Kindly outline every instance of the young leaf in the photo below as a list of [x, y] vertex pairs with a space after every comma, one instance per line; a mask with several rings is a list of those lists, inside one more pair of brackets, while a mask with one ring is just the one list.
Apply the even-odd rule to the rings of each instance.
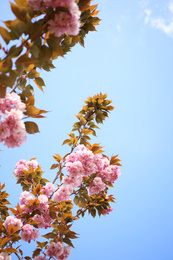
[[32, 134], [38, 133], [39, 131], [38, 125], [35, 123], [34, 122], [26, 121], [25, 124], [26, 129], [27, 133]]

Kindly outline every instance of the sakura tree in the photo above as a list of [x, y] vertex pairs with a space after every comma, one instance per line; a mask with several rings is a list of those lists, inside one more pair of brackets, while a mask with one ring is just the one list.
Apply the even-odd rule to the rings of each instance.
[[[107, 99], [107, 94], [100, 93], [88, 98], [79, 113], [71, 131], [68, 135], [68, 139], [64, 140], [63, 145], [69, 145], [69, 152], [63, 156], [57, 154], [53, 156], [56, 162], [51, 166], [51, 170], [56, 170], [55, 177], [52, 183], [43, 177], [43, 172], [38, 162], [33, 158], [29, 161], [22, 159], [16, 163], [14, 172], [17, 182], [22, 188], [22, 192], [15, 208], [9, 207], [8, 194], [4, 189], [6, 184], [0, 184], [0, 259], [10, 259], [14, 253], [18, 259], [33, 259], [37, 260], [56, 259], [67, 259], [73, 246], [72, 240], [77, 238], [77, 234], [72, 229], [73, 223], [82, 217], [88, 212], [92, 217], [110, 214], [113, 209], [110, 204], [114, 199], [113, 195], [108, 194], [109, 190], [120, 175], [120, 161], [116, 155], [109, 158], [103, 153], [102, 146], [97, 143], [91, 144], [91, 135], [96, 136], [96, 131], [108, 116], [109, 112], [113, 110], [112, 101]], [[39, 132], [38, 125], [34, 122], [25, 120], [29, 118], [43, 118], [46, 111], [35, 107], [34, 84], [42, 91], [45, 84], [40, 75], [41, 70], [49, 71], [54, 68], [53, 60], [65, 55], [77, 42], [84, 46], [84, 38], [89, 31], [94, 31], [100, 20], [97, 16], [97, 5], [91, 5], [91, 0], [15, 0], [15, 4], [11, 2], [11, 9], [16, 18], [12, 21], [4, 21], [5, 27], [0, 27], [0, 33], [4, 41], [1, 45], [4, 54], [0, 61], [0, 142], [9, 148], [20, 147], [27, 139], [27, 134], [33, 134]], [[30, 256], [25, 256], [20, 244], [21, 239], [27, 243], [35, 241], [35, 249]], [[44, 242], [40, 242], [40, 230], [44, 230]]]

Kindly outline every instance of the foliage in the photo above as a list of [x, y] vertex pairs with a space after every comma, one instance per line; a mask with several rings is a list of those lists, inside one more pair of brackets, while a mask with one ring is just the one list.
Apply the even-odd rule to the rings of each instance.
[[[56, 170], [55, 178], [52, 183], [43, 177], [43, 171], [34, 157], [29, 161], [21, 160], [16, 164], [14, 175], [22, 189], [20, 201], [15, 208], [10, 207], [10, 203], [7, 199], [9, 195], [4, 189], [6, 184], [0, 184], [0, 258], [10, 260], [13, 253], [19, 259], [34, 260], [59, 259], [67, 259], [70, 253], [70, 249], [74, 246], [72, 241], [79, 237], [72, 229], [73, 222], [86, 215], [86, 211], [93, 217], [109, 214], [112, 210], [110, 203], [115, 201], [113, 195], [108, 195], [108, 190], [118, 178], [120, 174], [119, 166], [121, 165], [117, 155], [110, 158], [103, 154], [102, 146], [98, 143], [90, 144], [91, 135], [96, 136], [96, 130], [99, 129], [98, 124], [102, 124], [114, 107], [111, 105], [112, 101], [107, 99], [107, 94], [100, 93], [92, 97], [89, 97], [80, 111], [76, 116], [77, 120], [74, 124], [72, 130], [62, 144], [70, 146], [70, 151], [62, 157], [57, 153], [53, 157], [56, 162], [51, 166], [51, 170]], [[21, 121], [24, 113], [25, 118], [43, 118], [46, 111], [35, 106], [34, 83], [42, 92], [45, 84], [39, 73], [42, 69], [48, 71], [54, 68], [53, 61], [69, 52], [78, 42], [84, 47], [84, 38], [89, 31], [95, 31], [95, 26], [99, 24], [97, 5], [91, 5], [91, 0], [40, 0], [36, 2], [32, 0], [15, 0], [15, 4], [10, 2], [12, 12], [16, 16], [13, 21], [9, 20], [4, 22], [5, 27], [0, 27], [0, 33], [6, 46], [1, 48], [4, 53], [4, 57], [0, 61], [0, 141], [9, 147], [20, 146], [26, 137], [20, 140], [21, 130], [31, 134], [39, 132], [37, 124], [31, 121]], [[31, 256], [25, 256], [20, 246], [21, 239], [29, 244], [32, 240], [36, 241], [36, 247]], [[44, 229], [43, 242], [39, 241], [39, 229]], [[75, 22], [81, 26], [75, 30], [72, 26], [74, 22], [72, 15], [76, 16]], [[64, 23], [64, 31], [59, 31]], [[52, 27], [56, 22], [58, 21], [58, 26]], [[67, 31], [74, 32], [70, 35]], [[16, 138], [21, 141], [16, 143]], [[76, 10], [73, 15], [72, 9]]]

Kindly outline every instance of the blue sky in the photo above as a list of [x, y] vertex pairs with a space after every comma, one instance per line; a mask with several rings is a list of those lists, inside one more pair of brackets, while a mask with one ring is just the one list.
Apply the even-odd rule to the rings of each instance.
[[[102, 0], [99, 4], [101, 23], [97, 28], [97, 32], [90, 33], [86, 39], [84, 48], [77, 46], [64, 58], [58, 59], [55, 63], [56, 69], [49, 73], [41, 73], [47, 85], [43, 94], [36, 89], [36, 106], [49, 111], [46, 119], [37, 120], [40, 130], [40, 134], [28, 136], [28, 141], [21, 148], [7, 149], [1, 145], [0, 163], [1, 183], [6, 182], [7, 191], [12, 195], [10, 200], [13, 205], [17, 203], [21, 190], [16, 185], [12, 174], [16, 162], [22, 158], [28, 160], [35, 156], [45, 172], [45, 177], [53, 180], [55, 172], [48, 169], [54, 162], [52, 156], [55, 152], [63, 155], [69, 151], [67, 146], [62, 147], [61, 144], [71, 130], [75, 117], [86, 98], [100, 92], [108, 94], [108, 98], [113, 100], [114, 110], [99, 131], [97, 139], [93, 138], [93, 142], [100, 142], [104, 147], [105, 153], [109, 156], [117, 154], [122, 161], [121, 175], [115, 184], [115, 188], [109, 191], [117, 198], [113, 213], [108, 216], [93, 219], [90, 215], [75, 224], [73, 230], [81, 235], [75, 242], [75, 249], [71, 252], [70, 260], [102, 259], [117, 260], [173, 260], [172, 238], [173, 230], [173, 207], [172, 200], [173, 168], [172, 164], [173, 158], [173, 86], [173, 2], [165, 0], [132, 1]], [[1, 0], [0, 20], [7, 20], [11, 16], [8, 1]], [[28, 245], [24, 247], [26, 252], [30, 252]]]

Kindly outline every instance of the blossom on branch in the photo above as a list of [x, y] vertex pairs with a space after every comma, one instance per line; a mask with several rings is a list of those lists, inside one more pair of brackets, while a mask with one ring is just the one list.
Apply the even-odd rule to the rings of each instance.
[[5, 98], [0, 98], [0, 142], [1, 142], [9, 148], [20, 147], [27, 139], [25, 126], [22, 120], [23, 116], [23, 112], [24, 112], [26, 108], [25, 104], [21, 101], [19, 96], [15, 93], [8, 93]]

